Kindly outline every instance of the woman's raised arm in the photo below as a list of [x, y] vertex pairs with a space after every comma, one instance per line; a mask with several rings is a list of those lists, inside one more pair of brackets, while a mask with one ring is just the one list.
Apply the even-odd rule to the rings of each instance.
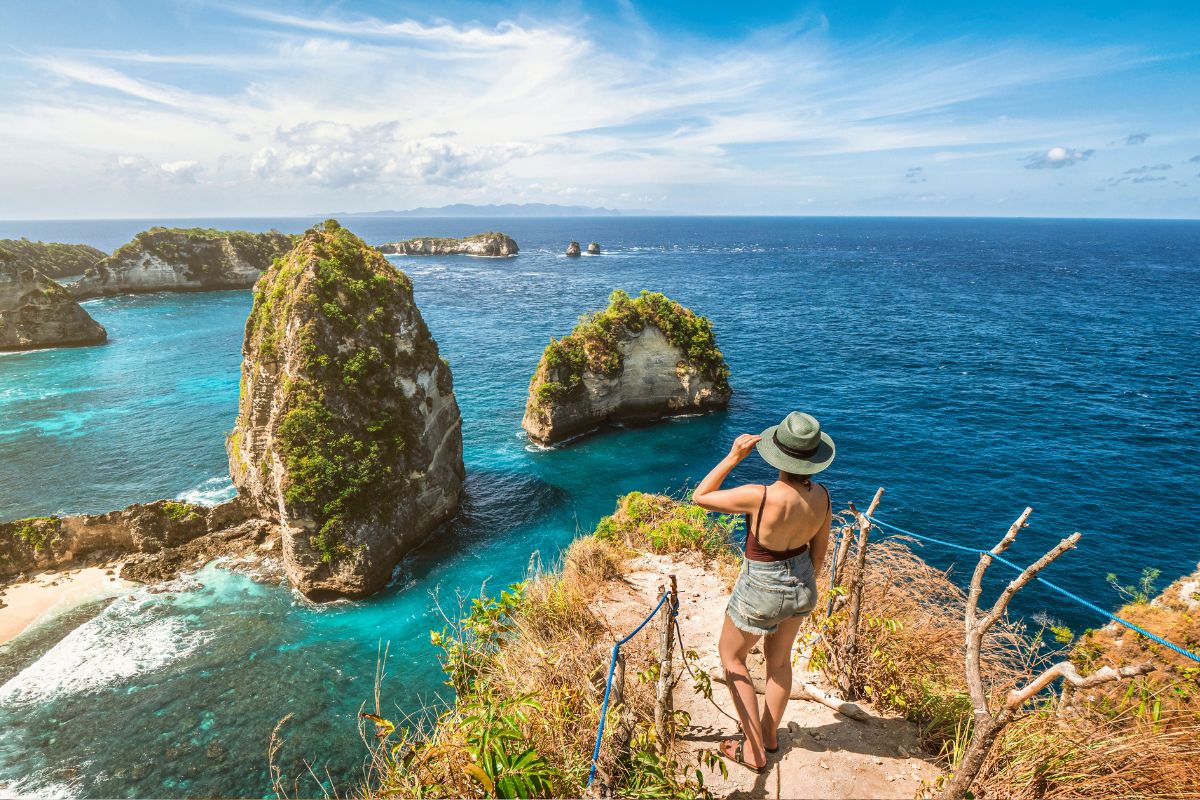
[[743, 486], [722, 490], [721, 485], [729, 474], [751, 451], [761, 438], [759, 435], [742, 434], [734, 442], [728, 455], [712, 469], [698, 485], [692, 496], [694, 502], [707, 510], [726, 513], [751, 513], [757, 510], [762, 494], [750, 486]]

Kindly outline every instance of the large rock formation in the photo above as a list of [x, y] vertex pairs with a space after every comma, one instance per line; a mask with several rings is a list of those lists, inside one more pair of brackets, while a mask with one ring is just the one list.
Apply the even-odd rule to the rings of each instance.
[[608, 308], [584, 318], [569, 335], [548, 345], [530, 383], [523, 426], [532, 441], [547, 445], [593, 429], [607, 421], [653, 419], [668, 415], [690, 413], [724, 407], [729, 401], [728, 367], [716, 344], [710, 321], [660, 294], [643, 291], [637, 299], [631, 299], [624, 291], [613, 291]]
[[581, 250], [579, 242], [573, 240], [569, 242], [564, 254], [569, 257], [577, 257], [581, 255]]
[[238, 498], [218, 506], [209, 507], [168, 500], [133, 505], [125, 509], [96, 515], [53, 516], [28, 518], [0, 524], [0, 579], [26, 572], [124, 558], [121, 577], [144, 582], [172, 578], [182, 569], [191, 569], [201, 560], [225, 553], [255, 549], [274, 530], [271, 524], [250, 517], [246, 504]]
[[519, 251], [518, 244], [510, 237], [500, 232], [486, 232], [462, 238], [424, 237], [379, 245], [380, 252], [387, 254], [418, 255], [468, 255], [484, 257], [506, 257], [516, 255]]
[[81, 279], [68, 287], [76, 297], [84, 297], [141, 292], [172, 291], [195, 291], [250, 288], [272, 261], [290, 248], [295, 238], [275, 231], [264, 233], [154, 227], [142, 233], [87, 271]]
[[32, 268], [54, 280], [79, 276], [106, 257], [106, 253], [88, 245], [31, 241], [25, 237], [21, 239], [0, 239], [0, 251], [5, 251], [13, 255], [18, 266]]
[[241, 495], [284, 528], [283, 555], [289, 579], [305, 594], [316, 599], [367, 595], [385, 585], [400, 557], [423, 542], [455, 512], [464, 480], [460, 416], [449, 371], [413, 300], [411, 281], [375, 250], [332, 220], [307, 232], [257, 283], [243, 349], [242, 391], [237, 424], [227, 443], [231, 473]]
[[106, 341], [107, 335], [105, 328], [95, 321], [63, 287], [31, 267], [20, 266], [16, 259], [4, 251], [0, 251], [0, 350], [16, 350], [58, 346], [70, 346], [96, 344]]

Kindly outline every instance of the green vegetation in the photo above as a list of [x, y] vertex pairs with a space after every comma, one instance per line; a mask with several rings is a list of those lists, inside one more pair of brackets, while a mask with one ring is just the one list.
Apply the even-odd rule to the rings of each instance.
[[[402, 460], [416, 443], [419, 420], [403, 398], [396, 399], [392, 378], [394, 368], [440, 365], [437, 347], [419, 317], [415, 351], [405, 350], [394, 334], [393, 319], [413, 315], [411, 281], [378, 253], [332, 219], [306, 233], [291, 253], [276, 261], [255, 287], [253, 308], [247, 323], [247, 338], [259, 362], [277, 360], [285, 325], [298, 324], [294, 346], [303, 360], [285, 384], [285, 411], [277, 431], [277, 449], [288, 470], [285, 501], [310, 512], [319, 529], [311, 542], [326, 563], [349, 554], [345, 533], [359, 520], [379, 513], [407, 480]], [[359, 344], [357, 350], [343, 352], [347, 340]]]
[[663, 495], [632, 492], [619, 498], [615, 513], [602, 518], [597, 524], [595, 535], [599, 540], [623, 545], [629, 548], [657, 553], [670, 553], [692, 550], [736, 563], [736, 556], [731, 545], [731, 538], [736, 525], [735, 518], [728, 516], [713, 516], [698, 506], [679, 502]]
[[124, 261], [140, 259], [143, 253], [154, 255], [167, 262], [187, 265], [187, 277], [197, 280], [216, 280], [226, 271], [229, 257], [225, 247], [231, 248], [238, 258], [258, 269], [267, 269], [274, 259], [287, 251], [297, 238], [274, 231], [259, 234], [243, 231], [221, 231], [209, 228], [169, 228], [157, 226], [137, 234], [134, 239], [118, 248], [112, 256], [97, 264], [101, 268], [111, 267]]
[[[495, 595], [459, 601], [459, 614], [431, 636], [456, 699], [431, 722], [394, 723], [381, 714], [381, 703], [362, 719], [373, 729], [374, 741], [366, 784], [354, 792], [364, 797], [580, 797], [586, 782], [601, 700], [594, 681], [603, 679], [609, 653], [603, 624], [593, 606], [605, 582], [618, 577], [640, 541], [658, 542], [665, 552], [697, 551], [710, 554], [728, 532], [726, 521], [708, 521], [702, 510], [660, 495], [634, 494], [620, 499], [616, 510], [593, 536], [579, 537], [564, 554], [561, 572], [537, 574]], [[606, 736], [600, 760], [603, 773], [611, 779], [615, 797], [710, 797], [700, 766], [724, 770], [722, 761], [711, 753], [697, 761], [671, 741], [657, 742], [653, 723], [654, 689], [658, 667], [652, 636], [637, 637], [624, 647], [627, 676], [622, 708], [610, 707], [609, 732], [618, 728], [618, 717], [629, 721], [628, 745], [617, 745], [614, 733]], [[686, 715], [677, 711], [670, 728], [687, 724]], [[669, 529], [656, 530], [656, 519]]]
[[48, 516], [23, 518], [12, 523], [13, 527], [11, 534], [14, 538], [28, 545], [36, 554], [48, 545], [52, 544], [60, 539], [62, 523], [60, 517]]
[[531, 401], [535, 407], [543, 408], [555, 400], [572, 398], [582, 391], [582, 378], [586, 371], [609, 377], [619, 374], [623, 365], [618, 345], [622, 336], [638, 332], [648, 325], [657, 326], [670, 343], [686, 353], [685, 365], [696, 369], [720, 390], [728, 389], [729, 369], [717, 345], [710, 320], [691, 311], [660, 293], [644, 291], [634, 300], [621, 289], [612, 291], [607, 309], [583, 317], [568, 336], [549, 342], [531, 382]]
[[1155, 594], [1155, 584], [1161, 573], [1159, 569], [1147, 567], [1143, 569], [1140, 577], [1135, 585], [1121, 585], [1115, 573], [1107, 573], [1106, 581], [1122, 598], [1126, 602], [1141, 604], [1148, 603]]
[[106, 257], [104, 252], [87, 245], [32, 241], [23, 237], [22, 239], [0, 239], [0, 260], [4, 260], [2, 253], [7, 252], [20, 267], [32, 267], [48, 277], [56, 279], [81, 274]]
[[186, 502], [174, 501], [165, 501], [163, 504], [163, 510], [166, 516], [171, 520], [177, 522], [185, 522], [200, 518], [201, 514], [198, 507]]

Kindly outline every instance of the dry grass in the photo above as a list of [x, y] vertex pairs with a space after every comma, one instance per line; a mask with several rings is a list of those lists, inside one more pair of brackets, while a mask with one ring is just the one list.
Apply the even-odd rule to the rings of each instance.
[[[515, 791], [522, 796], [580, 796], [585, 785], [602, 701], [611, 643], [621, 632], [610, 631], [591, 609], [608, 582], [619, 578], [626, 561], [640, 550], [701, 554], [707, 558], [721, 557], [716, 543], [726, 541], [728, 530], [682, 503], [663, 496], [636, 494], [620, 498], [615, 514], [601, 522], [596, 535], [580, 537], [565, 551], [559, 571], [533, 574], [513, 594], [465, 607], [444, 634], [444, 667], [458, 691], [456, 702], [435, 720], [408, 720], [406, 728], [369, 716], [364, 739], [375, 733], [367, 780], [357, 793], [366, 797], [486, 797], [506, 794], [492, 769], [482, 769], [483, 740], [494, 741], [510, 728], [514, 738], [501, 748], [534, 753], [533, 782]], [[654, 684], [645, 678], [656, 668], [651, 636], [640, 636], [623, 647], [626, 669], [624, 704], [611, 707], [598, 773], [624, 795], [704, 795], [703, 788], [685, 778], [673, 745], [657, 756], [653, 747]]]
[[[849, 668], [865, 696], [879, 706], [900, 713], [921, 724], [926, 745], [939, 752], [950, 753], [962, 734], [962, 721], [970, 708], [964, 669], [964, 626], [965, 593], [942, 571], [929, 566], [900, 538], [880, 538], [868, 544], [857, 659]], [[1030, 672], [1036, 652], [1021, 623], [1005, 619], [998, 622], [982, 656], [991, 691], [1003, 691]], [[833, 683], [842, 664], [836, 648], [829, 645], [842, 639], [848, 619], [848, 605], [842, 605], [826, 620], [827, 599], [813, 616], [813, 630], [823, 638], [814, 651], [813, 666], [822, 668]]]
[[[983, 672], [993, 697], [1023, 682], [1053, 658], [1070, 657], [1085, 673], [1105, 665], [1121, 666], [1152, 659], [1161, 669], [1131, 682], [1104, 685], [1060, 710], [1053, 694], [1044, 695], [1002, 733], [973, 789], [977, 797], [1002, 798], [1200, 797], [1200, 674], [1195, 663], [1123, 629], [1110, 627], [1084, 635], [1070, 651], [1054, 653], [1021, 622], [1003, 619], [987, 638]], [[966, 688], [964, 662], [964, 594], [945, 573], [928, 566], [901, 538], [879, 538], [868, 546], [859, 657], [851, 667], [869, 698], [920, 723], [926, 743], [939, 753], [947, 769], [953, 770], [970, 734], [972, 710]], [[1178, 582], [1153, 603], [1130, 604], [1118, 614], [1183, 645], [1194, 647], [1200, 635], [1197, 598], [1181, 596]], [[815, 632], [822, 637], [813, 659], [835, 679], [837, 647], [829, 647], [843, 636], [847, 613], [844, 606], [825, 623], [821, 612], [814, 616]]]
[[1020, 800], [1071, 798], [1194, 798], [1200, 796], [1200, 718], [1193, 714], [1155, 721], [1129, 710], [1115, 717], [1086, 710], [1060, 716], [1047, 711], [1033, 714], [1012, 724], [1002, 735], [975, 788], [978, 797]]

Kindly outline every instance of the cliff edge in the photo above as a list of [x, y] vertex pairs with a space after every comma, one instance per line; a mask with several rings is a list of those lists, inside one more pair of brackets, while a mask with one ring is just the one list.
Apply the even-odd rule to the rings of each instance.
[[518, 244], [510, 237], [500, 232], [485, 232], [462, 238], [434, 237], [422, 237], [380, 245], [378, 249], [385, 254], [418, 255], [467, 255], [483, 257], [505, 257], [517, 255], [519, 251]]
[[194, 228], [190, 229], [153, 227], [136, 235], [134, 239], [88, 270], [79, 280], [68, 287], [77, 298], [140, 292], [175, 291], [195, 291], [250, 288], [272, 261], [290, 248], [295, 238], [275, 231], [260, 233]]
[[108, 338], [105, 328], [95, 321], [63, 287], [31, 267], [23, 266], [7, 251], [0, 250], [0, 350], [17, 350], [59, 346], [73, 346], [103, 343]]
[[34, 241], [23, 239], [0, 239], [0, 251], [6, 251], [14, 256], [16, 265], [23, 267], [30, 267], [37, 270], [48, 278], [59, 280], [80, 275], [106, 257], [106, 253], [89, 245]]
[[413, 300], [411, 282], [376, 250], [331, 220], [306, 232], [293, 249], [270, 268], [257, 283], [243, 347], [242, 390], [236, 427], [227, 442], [231, 473], [238, 490], [261, 514], [282, 524], [284, 565], [292, 583], [309, 597], [362, 596], [382, 588], [400, 558], [425, 540], [456, 511], [464, 477], [460, 416], [450, 373]]
[[531, 380], [523, 425], [531, 440], [545, 445], [592, 430], [607, 421], [660, 418], [668, 415], [700, 412], [725, 407], [731, 395], [728, 366], [716, 343], [710, 320], [659, 294], [644, 291], [634, 300], [622, 290], [613, 291], [608, 308], [585, 317], [568, 336], [549, 342]]

